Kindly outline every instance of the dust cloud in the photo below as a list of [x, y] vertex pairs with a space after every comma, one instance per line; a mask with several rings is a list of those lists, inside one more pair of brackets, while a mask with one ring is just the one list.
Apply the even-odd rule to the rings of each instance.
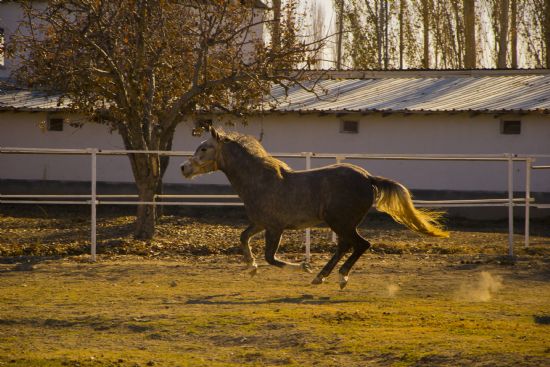
[[387, 292], [389, 297], [394, 297], [400, 289], [400, 286], [397, 284], [391, 284], [387, 285]]
[[502, 277], [498, 276], [493, 276], [490, 272], [484, 271], [479, 274], [479, 276], [476, 281], [462, 284], [457, 294], [458, 299], [479, 302], [489, 302], [493, 297], [503, 286]]

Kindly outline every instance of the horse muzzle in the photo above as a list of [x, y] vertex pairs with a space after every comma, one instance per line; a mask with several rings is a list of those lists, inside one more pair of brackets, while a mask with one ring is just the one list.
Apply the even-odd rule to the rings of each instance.
[[191, 163], [189, 162], [183, 163], [180, 167], [182, 175], [186, 178], [192, 178], [193, 174], [193, 167]]

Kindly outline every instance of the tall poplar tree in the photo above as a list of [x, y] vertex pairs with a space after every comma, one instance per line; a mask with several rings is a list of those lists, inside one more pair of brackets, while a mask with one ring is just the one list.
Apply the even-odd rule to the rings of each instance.
[[465, 53], [464, 56], [464, 67], [468, 69], [473, 69], [477, 67], [476, 56], [476, 25], [475, 0], [463, 0], [464, 22]]

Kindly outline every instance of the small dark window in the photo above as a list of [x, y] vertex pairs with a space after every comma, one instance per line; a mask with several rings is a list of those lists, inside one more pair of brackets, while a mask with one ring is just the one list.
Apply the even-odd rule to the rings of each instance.
[[521, 121], [517, 120], [505, 120], [501, 121], [501, 134], [512, 135], [522, 134], [521, 133]]
[[49, 118], [48, 121], [47, 130], [50, 131], [63, 131], [63, 125], [64, 119], [62, 118]]
[[341, 127], [340, 132], [343, 133], [354, 133], [354, 134], [358, 133], [359, 127], [358, 121], [355, 121], [345, 120], [341, 122]]

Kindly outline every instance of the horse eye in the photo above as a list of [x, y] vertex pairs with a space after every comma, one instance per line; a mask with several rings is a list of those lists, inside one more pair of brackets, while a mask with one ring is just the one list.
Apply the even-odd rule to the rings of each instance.
[[202, 150], [200, 151], [204, 152], [208, 149], [204, 147], [200, 149]]

